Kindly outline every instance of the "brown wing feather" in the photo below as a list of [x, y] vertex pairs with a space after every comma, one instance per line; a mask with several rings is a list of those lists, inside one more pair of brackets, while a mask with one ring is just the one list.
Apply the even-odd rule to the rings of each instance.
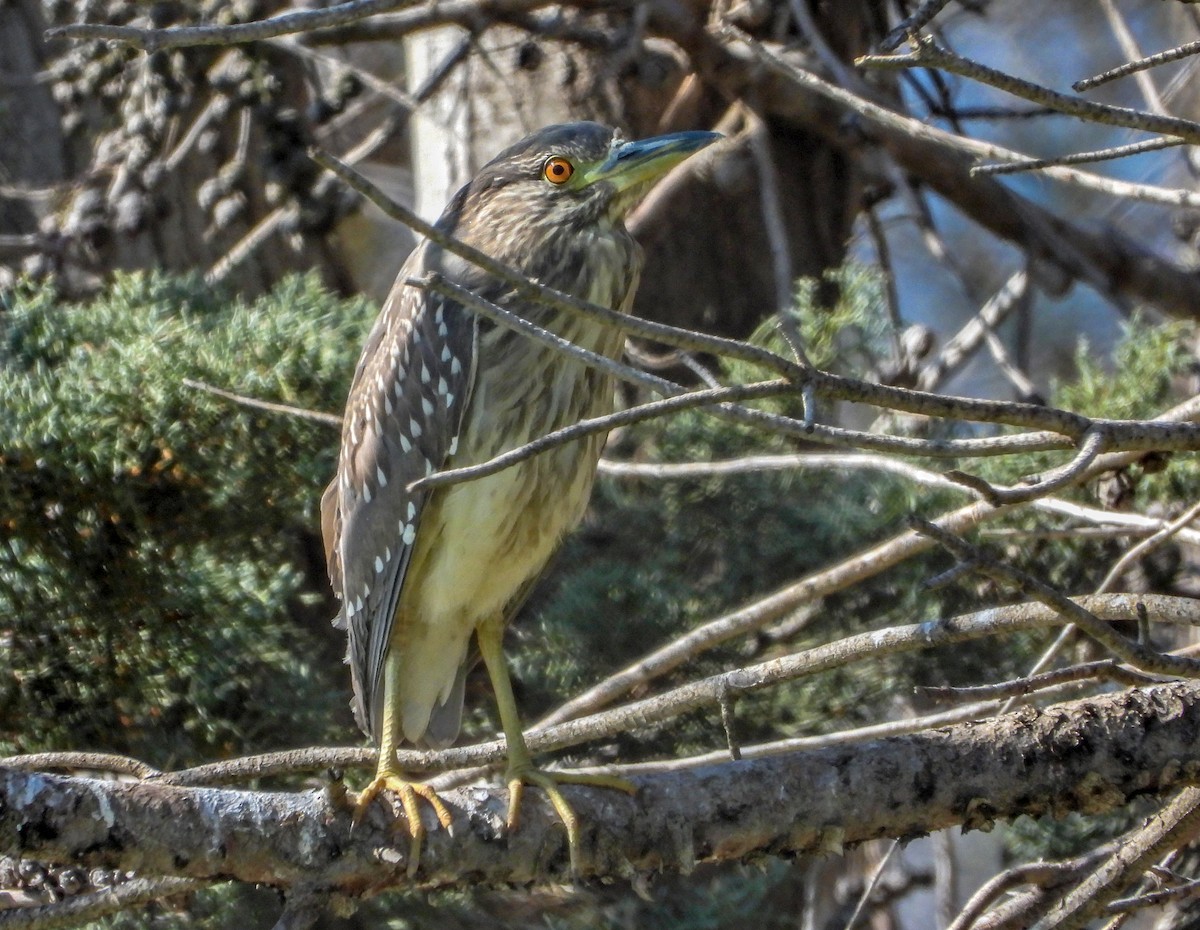
[[348, 628], [348, 663], [351, 667], [356, 718], [363, 729], [378, 741], [383, 668], [399, 600], [426, 498], [425, 492], [409, 492], [408, 484], [440, 468], [454, 448], [470, 394], [477, 335], [477, 320], [458, 304], [403, 283], [407, 278], [421, 275], [427, 265], [427, 246], [420, 247], [405, 263], [364, 348], [347, 403], [337, 475], [322, 500], [322, 521], [331, 578], [343, 605], [336, 624]]

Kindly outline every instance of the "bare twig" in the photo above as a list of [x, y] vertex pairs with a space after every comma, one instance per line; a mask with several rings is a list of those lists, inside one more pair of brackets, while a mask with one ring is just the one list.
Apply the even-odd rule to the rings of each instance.
[[729, 760], [738, 761], [743, 757], [739, 741], [737, 737], [736, 720], [733, 700], [727, 692], [720, 695], [718, 700], [722, 724], [725, 735]]
[[1186, 509], [1179, 517], [1172, 520], [1151, 536], [1132, 547], [1114, 564], [1097, 590], [1097, 593], [1102, 593], [1110, 589], [1125, 571], [1133, 564], [1177, 534], [1200, 514], [1200, 501]]
[[779, 323], [779, 329], [796, 361], [807, 368], [811, 368], [795, 318], [791, 312], [793, 301], [793, 274], [790, 241], [781, 205], [777, 174], [766, 127], [758, 117], [751, 113], [746, 134], [758, 181], [760, 211], [771, 254], [775, 293], [775, 309]]
[[[1184, 528], [1195, 516], [1195, 506], [1170, 523], [1156, 522], [1156, 530], [1150, 538], [1135, 546], [1120, 559], [1107, 574], [1096, 590], [1095, 594], [1103, 594], [1112, 588], [1129, 565], [1171, 537], [1187, 532]], [[1047, 666], [1060, 651], [1064, 648], [1076, 631], [1076, 627], [1074, 623], [1067, 625], [1055, 640], [1041, 655], [1030, 672], [1031, 676]], [[1057, 509], [1081, 516], [1088, 517], [1075, 506], [1061, 502], [1043, 501], [1039, 502], [1044, 506], [1053, 503]], [[1131, 516], [1113, 514], [1109, 519], [1117, 520]]]
[[[1112, 0], [1100, 0], [1100, 5], [1118, 43], [1127, 59], [1136, 60], [1143, 59], [1144, 55], [1124, 16]], [[1159, 115], [1167, 114], [1168, 110], [1151, 76], [1144, 71], [1138, 71], [1135, 78], [1139, 88], [1149, 110]]]
[[922, 369], [917, 380], [917, 387], [922, 390], [930, 391], [962, 367], [984, 340], [988, 331], [998, 326], [1024, 301], [1028, 299], [1030, 280], [1026, 270], [1022, 269], [1011, 274], [1004, 284], [956, 334], [945, 343], [937, 358]]
[[[1033, 503], [1041, 511], [1104, 526], [1123, 527], [1148, 535], [1157, 532], [1169, 524], [1165, 521], [1138, 514], [1103, 510], [1053, 498], [1044, 498]], [[1193, 530], [1179, 529], [1175, 535], [1195, 545], [1200, 545], [1200, 533]]]
[[445, 233], [392, 199], [340, 160], [318, 149], [311, 149], [309, 155], [319, 164], [336, 175], [386, 213], [444, 249], [470, 262], [514, 288], [519, 296], [549, 307], [590, 317], [633, 335], [694, 351], [717, 354], [757, 363], [786, 376], [802, 374], [802, 369], [775, 353], [734, 340], [711, 336], [631, 317], [616, 310], [594, 304], [529, 280], [526, 276], [477, 249]]
[[[1038, 396], [1037, 387], [1027, 373], [1011, 356], [1007, 348], [995, 332], [990, 330], [985, 332], [984, 339], [996, 368], [1009, 382], [1015, 389], [1019, 398], [1027, 400]], [[1028, 311], [1028, 303], [1024, 302], [1020, 309]]]
[[1073, 623], [1124, 661], [1144, 671], [1171, 676], [1200, 677], [1200, 661], [1162, 654], [1131, 641], [1114, 632], [1110, 626], [1078, 603], [1030, 575], [1000, 563], [964, 540], [934, 524], [914, 518], [910, 521], [921, 534], [928, 535], [961, 560], [974, 562], [977, 571], [1011, 586], [1036, 599], [1060, 614], [1064, 620]]
[[106, 753], [82, 752], [69, 752], [46, 752], [0, 758], [0, 767], [14, 767], [39, 771], [67, 770], [74, 771], [104, 772], [141, 778], [159, 776], [161, 772], [148, 764], [129, 757]]
[[[875, 252], [877, 263], [884, 287], [884, 303], [889, 324], [888, 333], [893, 359], [898, 367], [906, 360], [900, 335], [904, 327], [893, 264], [886, 233], [879, 218], [877, 206], [873, 204], [864, 208], [864, 215]], [[917, 388], [924, 390], [932, 390], [929, 386], [918, 383]]]
[[1107, 844], [1073, 859], [1057, 862], [1044, 862], [1023, 864], [1009, 868], [992, 878], [979, 888], [946, 930], [968, 930], [996, 899], [1018, 885], [1030, 884], [1044, 890], [1050, 890], [1058, 888], [1084, 874], [1104, 858], [1112, 848], [1114, 844]]
[[1107, 861], [1072, 889], [1034, 926], [1033, 930], [1079, 930], [1093, 918], [1103, 913], [1107, 905], [1118, 897], [1130, 884], [1167, 851], [1193, 841], [1200, 833], [1200, 788], [1190, 787], [1184, 789], [1144, 827], [1127, 837], [1109, 857]]
[[621, 462], [610, 459], [600, 459], [599, 474], [622, 479], [684, 480], [699, 478], [806, 469], [859, 469], [887, 472], [925, 486], [963, 491], [962, 486], [945, 478], [940, 474], [884, 455], [845, 453], [803, 453], [747, 456], [735, 459], [704, 462], [666, 463]]
[[879, 44], [880, 50], [884, 52], [892, 52], [903, 42], [916, 34], [933, 20], [949, 2], [949, 0], [924, 0], [917, 9], [894, 28]]
[[955, 470], [945, 473], [945, 477], [962, 484], [976, 491], [993, 505], [1025, 502], [1051, 493], [1074, 483], [1079, 475], [1087, 471], [1104, 448], [1106, 441], [1103, 431], [1097, 430], [1085, 436], [1076, 455], [1071, 461], [1041, 477], [1036, 481], [1027, 485], [1010, 488], [998, 488], [978, 477]]
[[1117, 67], [1077, 82], [1072, 85], [1073, 89], [1078, 92], [1089, 90], [1114, 80], [1164, 64], [1170, 63], [1200, 53], [1200, 41], [1193, 41], [1159, 53], [1125, 63]]
[[475, 480], [498, 472], [559, 445], [575, 441], [585, 436], [608, 432], [612, 428], [699, 407], [707, 407], [733, 401], [775, 396], [792, 390], [787, 382], [779, 380], [684, 392], [658, 401], [653, 401], [603, 416], [582, 420], [506, 452], [497, 455], [483, 463], [440, 471], [411, 483], [410, 490], [422, 490]]
[[1136, 686], [1158, 682], [1159, 678], [1127, 669], [1110, 659], [1077, 665], [1029, 676], [1013, 681], [974, 686], [946, 687], [920, 687], [919, 691], [932, 697], [979, 700], [984, 698], [1001, 699], [1025, 696], [1034, 692], [1068, 683], [1088, 681], [1109, 681], [1129, 686]]
[[336, 415], [283, 404], [265, 401], [228, 391], [203, 382], [185, 377], [182, 382], [185, 386], [221, 397], [242, 406], [290, 416], [340, 428], [343, 419]]
[[333, 747], [281, 751], [221, 761], [163, 774], [154, 779], [165, 785], [200, 786], [229, 784], [258, 779], [332, 769], [364, 768], [375, 765], [378, 756], [374, 749]]
[[892, 841], [889, 845], [887, 851], [880, 859], [872, 873], [871, 877], [865, 885], [854, 909], [845, 925], [845, 930], [853, 930], [857, 925], [870, 898], [878, 884], [888, 864], [900, 845], [898, 841]]
[[1093, 122], [1177, 137], [1193, 144], [1200, 143], [1200, 123], [1185, 119], [1089, 101], [1035, 84], [962, 57], [940, 46], [931, 38], [923, 36], [917, 42], [913, 52], [902, 55], [867, 55], [857, 60], [860, 66], [893, 69], [935, 67], [972, 79], [1063, 113]]
[[[972, 720], [978, 720], [994, 715], [997, 705], [994, 700], [959, 707], [938, 713], [900, 719], [818, 735], [792, 737], [763, 743], [740, 745], [740, 758], [755, 759], [801, 751], [818, 750], [915, 733]], [[620, 766], [621, 775], [633, 776], [709, 766], [730, 760], [727, 748], [696, 755], [657, 761], [633, 763]], [[591, 771], [585, 767], [579, 771]]]
[[[1111, 914], [1127, 914], [1133, 911], [1163, 905], [1170, 902], [1178, 902], [1182, 900], [1194, 900], [1200, 897], [1200, 880], [1190, 880], [1174, 886], [1146, 892], [1127, 898], [1114, 901], [1107, 905], [1105, 912]], [[1110, 923], [1103, 930], [1115, 930], [1114, 924]]]
[[1153, 139], [1086, 152], [1072, 154], [1051, 158], [1030, 159], [1020, 162], [981, 165], [971, 168], [971, 175], [1002, 175], [1042, 169], [1052, 166], [1078, 164], [1124, 158], [1147, 152], [1161, 150], [1186, 144], [1183, 140], [1171, 137]]

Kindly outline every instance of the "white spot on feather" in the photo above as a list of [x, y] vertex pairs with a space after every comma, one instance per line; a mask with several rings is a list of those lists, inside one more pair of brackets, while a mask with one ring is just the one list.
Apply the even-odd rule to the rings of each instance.
[[458, 444], [458, 437], [456, 436], [452, 438], [452, 439], [448, 449], [448, 454], [453, 455], [457, 452]]
[[[410, 418], [410, 429], [413, 440], [419, 438], [422, 434], [422, 429], [419, 423], [414, 419]], [[427, 402], [423, 400], [423, 406]], [[431, 412], [427, 410], [427, 414]]]
[[401, 432], [400, 437], [400, 444], [403, 452], [406, 453], [410, 452], [412, 448], [412, 444], [407, 435]]
[[404, 543], [409, 546], [413, 544], [415, 537], [415, 528], [411, 523], [404, 526], [402, 537]]
[[377, 555], [374, 561], [375, 571], [378, 574], [382, 572], [384, 565], [382, 558]]
[[376, 473], [378, 482], [381, 488], [386, 487], [388, 482], [386, 475], [381, 468], [377, 466]]
[[407, 508], [407, 519], [411, 521], [415, 518], [416, 510], [415, 503], [409, 500]]
[[363, 498], [366, 503], [370, 503], [372, 499], [372, 494], [370, 489], [369, 484], [364, 483], [363, 488]]
[[451, 362], [451, 366], [450, 370], [452, 375], [457, 375], [461, 373], [462, 369], [462, 365], [458, 357], [454, 357]]
[[428, 398], [422, 397], [421, 401], [422, 409], [426, 416], [429, 417], [433, 416], [434, 409], [432, 404]]

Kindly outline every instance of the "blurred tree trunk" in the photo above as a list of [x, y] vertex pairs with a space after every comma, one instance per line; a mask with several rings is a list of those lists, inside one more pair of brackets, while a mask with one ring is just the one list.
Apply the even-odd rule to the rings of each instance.
[[[46, 64], [40, 37], [46, 26], [38, 0], [15, 0], [0, 6], [0, 186], [30, 190], [26, 197], [0, 197], [0, 237], [37, 234], [44, 198], [35, 193], [63, 179], [66, 171], [66, 158], [57, 107], [46, 83], [37, 79]], [[0, 260], [8, 255], [15, 242], [0, 247]]]

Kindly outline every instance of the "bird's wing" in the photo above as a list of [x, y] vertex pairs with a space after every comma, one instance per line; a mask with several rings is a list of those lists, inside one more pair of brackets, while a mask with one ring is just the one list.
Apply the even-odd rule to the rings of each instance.
[[380, 721], [375, 718], [382, 687], [383, 667], [395, 616], [427, 494], [407, 489], [409, 484], [441, 468], [455, 449], [474, 374], [477, 319], [455, 302], [403, 283], [423, 268], [423, 248], [404, 265], [364, 348], [347, 404], [337, 475], [322, 499], [322, 522], [332, 583], [342, 602], [339, 620], [348, 629], [348, 661], [352, 674], [355, 714], [360, 726], [378, 740]]

